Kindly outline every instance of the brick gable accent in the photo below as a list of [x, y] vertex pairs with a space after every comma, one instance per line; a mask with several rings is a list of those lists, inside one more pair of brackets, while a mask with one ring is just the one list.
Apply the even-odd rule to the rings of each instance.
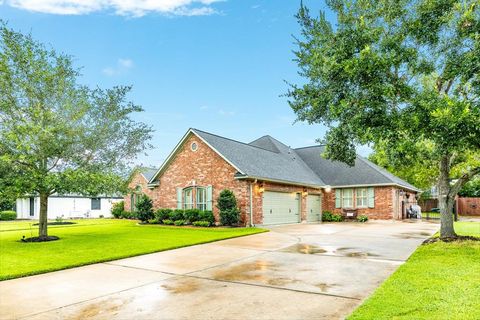
[[[212, 207], [216, 219], [219, 220], [219, 213], [216, 207], [217, 200], [221, 191], [225, 189], [232, 190], [236, 196], [239, 208], [240, 208], [242, 221], [248, 224], [249, 208], [249, 195], [247, 182], [234, 179], [237, 170], [200, 139], [195, 135], [191, 133], [179, 148], [176, 153], [159, 178], [159, 186], [152, 191], [155, 195], [154, 202], [154, 208], [177, 208], [177, 188], [184, 188], [194, 186], [212, 186], [213, 190], [213, 203]], [[196, 143], [197, 147], [196, 151], [191, 150], [192, 143]]]
[[[155, 195], [153, 191], [154, 190], [149, 189], [147, 185], [148, 185], [148, 182], [142, 174], [137, 170], [136, 170], [131, 178], [129, 183], [128, 184], [128, 188], [132, 190], [138, 189], [136, 188], [139, 187], [141, 193], [145, 194], [151, 198], [152, 199], [154, 199]], [[124, 196], [124, 206], [126, 211], [131, 211], [131, 193], [128, 193], [128, 194]]]

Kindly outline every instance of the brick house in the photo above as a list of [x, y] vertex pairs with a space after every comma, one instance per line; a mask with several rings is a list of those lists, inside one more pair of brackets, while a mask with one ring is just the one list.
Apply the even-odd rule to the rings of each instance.
[[156, 168], [141, 167], [137, 167], [130, 176], [129, 181], [128, 188], [133, 191], [124, 197], [124, 204], [125, 210], [131, 211], [135, 211], [135, 205], [138, 199], [141, 194], [145, 194], [152, 199], [154, 199], [156, 195], [153, 188], [148, 187], [149, 182], [154, 176], [158, 169]]
[[[316, 146], [293, 149], [268, 135], [249, 143], [244, 143], [195, 129], [189, 129], [162, 165], [148, 180], [146, 175], [138, 173], [131, 180], [130, 187], [148, 195], [153, 199], [155, 208], [198, 208], [202, 210], [212, 210], [218, 220], [218, 210], [215, 205], [220, 192], [224, 189], [230, 189], [235, 193], [241, 213], [241, 220], [246, 225], [261, 225], [320, 221], [322, 212], [327, 210], [348, 216], [364, 214], [373, 219], [401, 219], [405, 217], [406, 203], [414, 201], [418, 189], [358, 155], [354, 167], [322, 158], [324, 146]], [[131, 194], [125, 197], [126, 209], [135, 195]]]

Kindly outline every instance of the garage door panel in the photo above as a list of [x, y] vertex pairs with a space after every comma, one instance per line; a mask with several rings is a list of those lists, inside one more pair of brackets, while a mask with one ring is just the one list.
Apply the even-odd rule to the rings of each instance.
[[273, 224], [294, 223], [298, 223], [300, 220], [300, 194], [294, 193], [287, 193], [267, 191], [263, 195], [263, 224]]
[[321, 196], [319, 195], [308, 195], [307, 198], [307, 221], [310, 222], [317, 222], [321, 221]]

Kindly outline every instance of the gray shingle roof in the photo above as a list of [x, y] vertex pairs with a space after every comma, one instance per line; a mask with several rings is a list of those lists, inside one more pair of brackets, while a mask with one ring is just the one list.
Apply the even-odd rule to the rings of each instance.
[[[220, 153], [225, 158], [235, 166], [241, 173], [251, 177], [261, 178], [307, 185], [318, 186], [324, 186], [325, 184], [303, 161], [296, 153], [293, 149], [272, 138], [267, 136], [257, 140], [252, 144], [248, 144], [222, 137], [196, 129], [191, 129]], [[270, 150], [262, 148], [256, 145], [267, 146]], [[278, 150], [278, 152], [271, 151]]]
[[418, 190], [417, 188], [364, 158], [358, 155], [355, 161], [355, 165], [351, 167], [341, 162], [328, 160], [321, 156], [325, 150], [324, 146], [315, 146], [311, 147], [299, 148], [295, 150], [304, 161], [327, 185], [336, 186], [371, 185], [378, 184], [396, 184], [414, 190]]
[[307, 186], [322, 187], [329, 185], [333, 187], [365, 185], [399, 185], [411, 190], [418, 190], [417, 188], [364, 158], [358, 155], [355, 161], [355, 166], [351, 167], [343, 163], [325, 159], [321, 155], [324, 151], [324, 146], [317, 146], [293, 149], [268, 135], [260, 138], [248, 144], [206, 132], [196, 129], [190, 129], [159, 170], [151, 168], [143, 175], [150, 178], [150, 182], [167, 167], [170, 160], [191, 131], [198, 136], [217, 151], [223, 158], [239, 170], [238, 177], [247, 177]]
[[154, 176], [158, 170], [157, 168], [152, 168], [143, 167], [139, 168], [140, 173], [144, 176], [147, 181], [150, 181]]

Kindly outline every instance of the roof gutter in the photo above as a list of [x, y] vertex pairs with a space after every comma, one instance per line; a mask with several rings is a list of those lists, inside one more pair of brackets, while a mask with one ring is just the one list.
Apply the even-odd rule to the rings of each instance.
[[244, 180], [248, 179], [255, 180], [260, 180], [264, 181], [277, 183], [282, 184], [286, 184], [298, 186], [308, 187], [320, 189], [321, 188], [325, 188], [328, 186], [326, 185], [319, 185], [302, 183], [284, 180], [267, 178], [265, 177], [252, 176], [246, 175], [236, 175], [233, 179], [240, 180]]
[[345, 188], [362, 187], [366, 187], [385, 186], [393, 186], [417, 192], [421, 192], [421, 190], [416, 188], [413, 188], [398, 184], [394, 183], [378, 183], [376, 184], [364, 184], [344, 185], [331, 185], [331, 188], [335, 189], [336, 188]]

